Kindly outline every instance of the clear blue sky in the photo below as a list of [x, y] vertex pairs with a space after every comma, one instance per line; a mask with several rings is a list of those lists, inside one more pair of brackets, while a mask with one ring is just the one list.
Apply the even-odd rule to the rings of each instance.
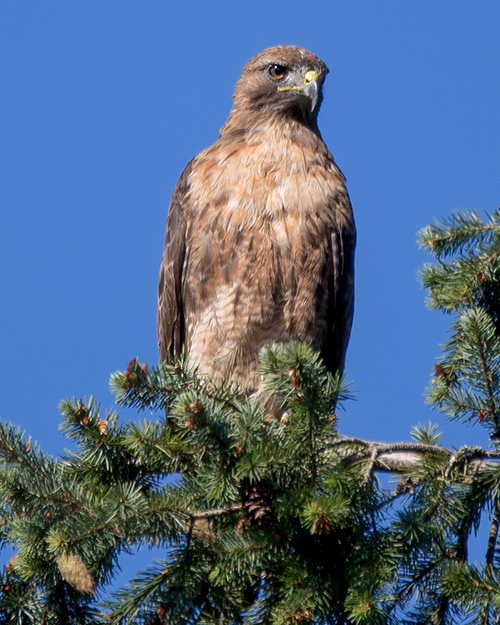
[[416, 247], [416, 230], [463, 207], [489, 212], [500, 206], [500, 3], [496, 0], [421, 0], [220, 1], [40, 0], [2, 0], [0, 4], [0, 417], [21, 426], [48, 451], [58, 453], [64, 448], [57, 405], [61, 397], [97, 395], [105, 408], [113, 404], [108, 388], [109, 373], [124, 368], [134, 355], [152, 364], [158, 362], [155, 321], [157, 276], [169, 198], [176, 181], [188, 160], [214, 140], [230, 109], [233, 86], [245, 61], [263, 48], [282, 43], [302, 45], [320, 56], [330, 67], [319, 123], [325, 140], [346, 177], [358, 225], [356, 312], [346, 371], [358, 392], [341, 418], [342, 433], [383, 440], [408, 440], [411, 425], [431, 419], [441, 424], [447, 446], [485, 441], [474, 429], [450, 425], [426, 407], [422, 398], [449, 321], [428, 309], [415, 273], [428, 257]]

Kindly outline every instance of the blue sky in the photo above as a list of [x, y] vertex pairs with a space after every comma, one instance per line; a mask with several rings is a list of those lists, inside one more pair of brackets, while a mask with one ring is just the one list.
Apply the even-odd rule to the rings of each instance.
[[96, 395], [106, 409], [113, 404], [108, 388], [109, 373], [125, 367], [132, 356], [156, 364], [156, 286], [169, 198], [178, 176], [190, 158], [214, 141], [231, 108], [233, 86], [245, 61], [263, 48], [282, 43], [302, 45], [320, 56], [330, 68], [319, 123], [324, 138], [347, 179], [358, 227], [356, 312], [346, 371], [358, 392], [341, 417], [342, 433], [388, 441], [408, 439], [412, 425], [431, 419], [439, 423], [447, 446], [486, 441], [479, 431], [448, 423], [424, 406], [423, 395], [449, 320], [428, 309], [415, 273], [428, 256], [416, 246], [416, 230], [458, 209], [495, 210], [500, 204], [500, 4], [497, 0], [465, 1], [353, 0], [219, 2], [102, 0], [2, 0], [0, 7], [0, 211], [0, 417], [23, 428], [48, 451], [58, 454], [66, 444], [59, 431], [58, 401], [64, 397]]

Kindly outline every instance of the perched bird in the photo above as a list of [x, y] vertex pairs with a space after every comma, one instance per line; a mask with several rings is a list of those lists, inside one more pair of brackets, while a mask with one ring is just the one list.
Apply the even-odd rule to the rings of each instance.
[[174, 189], [168, 213], [164, 251], [159, 275], [158, 337], [161, 361], [177, 358], [184, 348], [190, 366], [214, 380], [233, 379], [245, 394], [259, 394], [261, 381], [257, 373], [259, 349], [266, 343], [301, 340], [320, 352], [329, 371], [342, 371], [353, 318], [355, 224], [344, 177], [322, 139], [316, 120], [322, 97], [322, 84], [328, 69], [320, 59], [303, 48], [282, 45], [266, 49], [247, 62], [235, 87], [233, 108], [216, 142], [189, 162]]

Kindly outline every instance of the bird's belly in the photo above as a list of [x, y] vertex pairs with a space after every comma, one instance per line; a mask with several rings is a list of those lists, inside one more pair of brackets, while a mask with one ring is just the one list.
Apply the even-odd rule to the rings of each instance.
[[214, 378], [231, 378], [243, 388], [248, 390], [255, 387], [256, 377], [253, 373], [258, 365], [258, 352], [263, 345], [271, 341], [285, 341], [289, 339], [285, 325], [279, 318], [278, 312], [258, 301], [256, 293], [252, 297], [251, 289], [242, 289], [240, 284], [220, 286], [215, 300], [187, 325], [189, 364], [198, 367], [199, 373]]
[[[318, 346], [327, 326], [317, 308], [318, 276], [325, 261], [325, 252], [320, 245], [313, 249], [302, 249], [298, 241], [295, 246], [288, 235], [289, 227], [273, 225], [240, 235], [237, 245], [229, 246], [226, 237], [226, 250], [221, 253], [226, 257], [214, 258], [213, 245], [190, 282], [194, 289], [191, 294], [196, 303], [186, 320], [186, 350], [189, 355], [189, 364], [198, 368], [199, 373], [213, 379], [230, 378], [246, 392], [255, 390], [260, 385], [260, 377], [255, 372], [258, 367], [258, 355], [262, 346], [271, 342], [286, 342], [297, 339]], [[211, 284], [216, 285], [212, 291]]]

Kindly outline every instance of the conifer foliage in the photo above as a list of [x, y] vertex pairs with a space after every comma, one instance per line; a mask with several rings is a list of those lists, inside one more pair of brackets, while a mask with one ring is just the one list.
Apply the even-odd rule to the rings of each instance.
[[[492, 440], [488, 449], [464, 447], [456, 452], [441, 448], [435, 426], [416, 425], [410, 442], [389, 444], [343, 437], [338, 429], [338, 414], [350, 394], [345, 382], [327, 372], [316, 354], [304, 344], [270, 345], [261, 351], [261, 372], [278, 408], [270, 414], [265, 404], [243, 396], [228, 383], [218, 385], [199, 377], [179, 362], [153, 367], [132, 360], [126, 370], [112, 375], [111, 384], [118, 406], [139, 410], [138, 420], [122, 421], [114, 409], [103, 414], [97, 400], [69, 399], [61, 403], [62, 427], [73, 448], [59, 459], [45, 454], [16, 427], [0, 422], [0, 540], [15, 551], [0, 579], [0, 624], [98, 624], [133, 625], [248, 624], [278, 625], [327, 624], [338, 625], [496, 623], [500, 616], [500, 585], [498, 544], [500, 479], [499, 419], [500, 385], [500, 211], [484, 220], [472, 213], [457, 215], [420, 232], [420, 241], [436, 259], [421, 271], [431, 306], [452, 314], [450, 335], [430, 385], [429, 402], [449, 416], [486, 429]], [[145, 545], [161, 549], [164, 555], [118, 591], [108, 592], [122, 554]], [[481, 523], [489, 526], [485, 541], [472, 555], [470, 543]], [[390, 485], [379, 479], [381, 472], [394, 474]]]

